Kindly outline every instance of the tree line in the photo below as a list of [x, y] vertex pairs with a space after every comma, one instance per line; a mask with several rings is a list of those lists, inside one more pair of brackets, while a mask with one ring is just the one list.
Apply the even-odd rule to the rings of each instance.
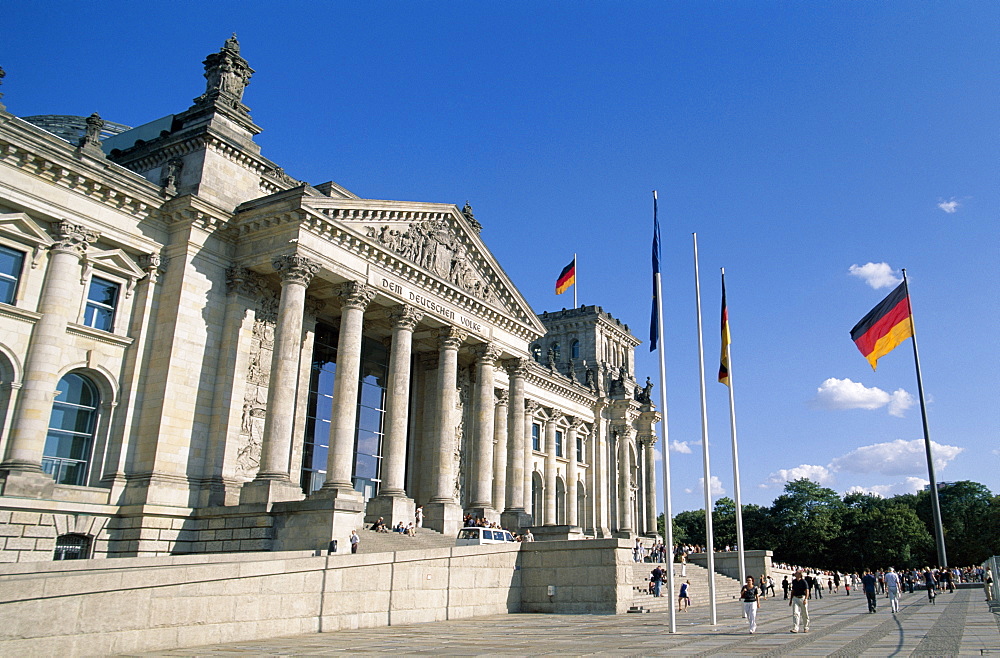
[[[778, 562], [842, 571], [856, 571], [866, 568], [916, 568], [937, 565], [930, 492], [924, 491], [885, 498], [866, 493], [850, 493], [840, 497], [835, 491], [804, 478], [786, 483], [783, 493], [768, 507], [751, 504], [743, 505], [743, 532], [746, 550], [771, 550]], [[962, 481], [938, 486], [947, 556], [951, 566], [979, 565], [989, 556], [1000, 554], [1000, 495], [994, 496], [988, 488], [976, 482]], [[736, 546], [736, 506], [732, 498], [724, 497], [715, 502], [713, 510], [713, 532], [716, 551], [727, 545]], [[673, 520], [674, 544], [706, 544], [704, 509], [677, 513]], [[661, 536], [664, 528], [662, 513], [659, 517]]]

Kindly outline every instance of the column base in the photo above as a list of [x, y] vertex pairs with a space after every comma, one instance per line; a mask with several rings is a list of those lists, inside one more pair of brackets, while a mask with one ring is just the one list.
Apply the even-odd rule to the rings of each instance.
[[470, 507], [463, 512], [476, 518], [482, 518], [491, 523], [498, 523], [500, 520], [501, 514], [491, 507], [479, 507]]
[[363, 495], [353, 490], [339, 490], [334, 489], [321, 496], [319, 491], [304, 500], [277, 503], [270, 509], [274, 519], [274, 540], [272, 546], [272, 551], [313, 550], [325, 553], [332, 548], [331, 541], [337, 540], [336, 553], [351, 553], [349, 538], [351, 530], [361, 531], [363, 527]]
[[424, 519], [423, 526], [430, 528], [449, 536], [455, 536], [463, 524], [463, 511], [461, 506], [452, 502], [438, 503], [431, 502], [424, 505]]
[[536, 541], [571, 540], [583, 540], [584, 536], [581, 528], [577, 526], [563, 525], [544, 525], [530, 528], [534, 536]]
[[51, 499], [54, 494], [55, 482], [51, 476], [41, 471], [15, 470], [0, 471], [0, 494], [7, 496], [41, 499]]
[[369, 525], [381, 517], [390, 528], [401, 522], [406, 526], [410, 523], [415, 523], [415, 504], [413, 499], [402, 496], [386, 496], [380, 495], [368, 500], [365, 509], [364, 524]]
[[500, 521], [501, 525], [505, 528], [513, 531], [517, 531], [526, 528], [532, 527], [533, 523], [532, 516], [521, 509], [508, 509], [501, 514]]
[[286, 480], [254, 480], [244, 484], [240, 490], [239, 497], [239, 504], [269, 504], [279, 502], [297, 501], [305, 498], [301, 488]]

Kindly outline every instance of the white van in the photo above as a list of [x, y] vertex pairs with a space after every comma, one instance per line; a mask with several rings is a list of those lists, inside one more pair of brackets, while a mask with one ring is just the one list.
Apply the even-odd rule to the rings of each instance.
[[511, 543], [516, 541], [510, 532], [505, 530], [477, 527], [467, 527], [460, 530], [456, 541], [457, 546]]

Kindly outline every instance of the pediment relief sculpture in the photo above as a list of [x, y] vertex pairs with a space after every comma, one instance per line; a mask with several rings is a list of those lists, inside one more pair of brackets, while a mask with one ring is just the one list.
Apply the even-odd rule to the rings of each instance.
[[439, 220], [428, 220], [405, 225], [366, 226], [367, 235], [395, 253], [487, 302], [496, 302], [496, 294], [481, 275], [471, 264], [467, 247], [453, 232], [446, 222]]

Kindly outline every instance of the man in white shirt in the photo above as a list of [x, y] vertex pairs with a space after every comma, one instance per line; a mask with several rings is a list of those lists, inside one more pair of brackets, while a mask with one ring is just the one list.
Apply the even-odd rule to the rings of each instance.
[[899, 607], [898, 603], [900, 587], [900, 579], [893, 567], [889, 567], [888, 571], [885, 573], [884, 578], [887, 589], [892, 614], [897, 614]]

